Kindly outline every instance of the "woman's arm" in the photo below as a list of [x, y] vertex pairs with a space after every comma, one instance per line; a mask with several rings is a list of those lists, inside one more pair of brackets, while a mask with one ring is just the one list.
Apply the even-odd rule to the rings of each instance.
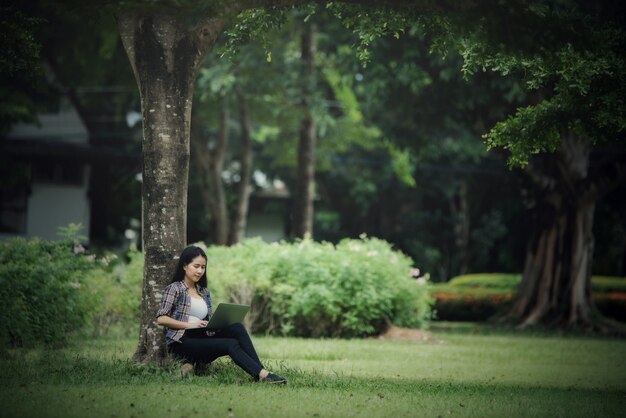
[[157, 324], [165, 326], [172, 329], [183, 329], [192, 328], [203, 327], [207, 325], [208, 321], [204, 320], [197, 321], [191, 322], [185, 322], [176, 320], [166, 315], [162, 315], [157, 318]]

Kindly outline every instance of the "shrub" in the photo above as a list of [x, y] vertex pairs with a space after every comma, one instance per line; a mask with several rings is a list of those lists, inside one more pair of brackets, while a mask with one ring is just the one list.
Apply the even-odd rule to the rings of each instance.
[[2, 306], [0, 313], [0, 343], [2, 347], [16, 346], [63, 345], [72, 334], [83, 327], [89, 306], [81, 296], [80, 290], [87, 272], [95, 268], [91, 258], [84, 255], [84, 249], [70, 240], [52, 242], [35, 239], [15, 238], [0, 242], [0, 302]]
[[206, 250], [209, 260], [206, 270], [215, 301], [232, 301], [252, 304], [249, 324], [254, 331], [309, 337], [331, 336], [336, 337], [353, 337], [371, 335], [381, 332], [390, 322], [402, 326], [425, 327], [431, 316], [431, 303], [426, 280], [416, 281], [409, 276], [412, 265], [410, 258], [392, 250], [390, 245], [382, 240], [363, 237], [359, 240], [347, 239], [336, 245], [305, 240], [292, 244], [266, 244], [259, 240], [249, 240], [231, 248], [211, 247]]
[[515, 291], [521, 281], [521, 275], [517, 274], [493, 273], [482, 273], [480, 274], [470, 274], [453, 277], [448, 283], [449, 286], [458, 288], [459, 287], [465, 288], [470, 287], [486, 289], [494, 289], [510, 291]]
[[432, 294], [435, 299], [435, 303], [434, 307], [436, 319], [440, 320], [455, 321], [483, 321], [488, 319], [492, 316], [503, 311], [509, 307], [513, 299], [513, 293], [509, 292], [487, 292], [473, 291], [465, 293], [443, 292], [439, 289]]
[[[84, 285], [81, 289], [82, 296], [90, 307], [88, 314], [89, 326], [89, 332], [96, 336], [104, 335], [108, 333], [114, 328], [121, 330], [123, 335], [127, 336], [136, 330], [139, 325], [144, 259], [143, 254], [136, 251], [131, 251], [127, 254], [128, 262], [114, 262], [106, 268], [93, 270], [88, 273], [84, 281]], [[111, 256], [99, 259], [107, 264]]]
[[[521, 274], [493, 273], [480, 273], [478, 274], [470, 274], [453, 277], [447, 284], [456, 288], [466, 288], [471, 287], [485, 289], [498, 289], [515, 292], [521, 282]], [[592, 276], [591, 282], [592, 286], [592, 291], [595, 293], [621, 292], [626, 292], [626, 277], [598, 276]]]
[[613, 292], [622, 293], [626, 293], [626, 277], [599, 276], [592, 276], [592, 291], [596, 293], [609, 293]]

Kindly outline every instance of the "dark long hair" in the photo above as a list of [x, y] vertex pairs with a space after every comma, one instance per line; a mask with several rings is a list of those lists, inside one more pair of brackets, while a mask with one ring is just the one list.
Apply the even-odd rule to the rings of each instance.
[[[196, 246], [189, 246], [183, 250], [179, 258], [178, 264], [175, 271], [171, 282], [182, 281], [185, 276], [184, 266], [192, 262], [193, 259], [201, 255], [207, 262], [207, 257], [204, 251], [200, 248]], [[198, 282], [199, 286], [207, 288], [208, 282], [207, 284], [206, 268], [203, 275]]]

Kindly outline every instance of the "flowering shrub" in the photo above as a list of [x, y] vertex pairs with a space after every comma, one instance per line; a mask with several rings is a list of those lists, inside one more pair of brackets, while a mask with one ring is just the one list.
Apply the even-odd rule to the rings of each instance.
[[0, 310], [0, 347], [47, 345], [62, 345], [73, 332], [79, 330], [84, 323], [89, 307], [85, 300], [80, 297], [86, 271], [96, 268], [96, 264], [88, 260], [84, 253], [84, 248], [70, 240], [52, 242], [35, 239], [28, 240], [20, 238], [16, 238], [0, 242], [0, 302], [2, 306]]
[[509, 292], [499, 293], [479, 292], [473, 291], [466, 294], [449, 293], [437, 291], [432, 294], [435, 300], [434, 310], [435, 310], [436, 319], [440, 320], [457, 321], [482, 321], [486, 320], [495, 314], [509, 307], [513, 299], [513, 293]]
[[305, 240], [292, 244], [266, 244], [259, 240], [250, 240], [233, 247], [211, 247], [207, 249], [208, 259], [207, 274], [214, 299], [218, 301], [232, 301], [252, 304], [249, 324], [254, 331], [309, 337], [352, 337], [372, 335], [381, 332], [390, 322], [401, 326], [426, 327], [431, 316], [431, 301], [426, 278], [414, 279], [411, 259], [403, 254], [392, 250], [388, 242], [364, 236], [357, 240], [347, 238], [336, 245]]

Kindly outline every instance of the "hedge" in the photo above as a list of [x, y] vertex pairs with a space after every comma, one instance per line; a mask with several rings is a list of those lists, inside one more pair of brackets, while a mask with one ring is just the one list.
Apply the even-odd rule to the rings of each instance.
[[0, 242], [0, 302], [2, 306], [0, 313], [0, 347], [62, 346], [85, 325], [91, 307], [89, 301], [81, 296], [87, 273], [98, 267], [93, 256], [86, 256], [84, 247], [69, 240], [52, 242], [36, 239], [13, 238]]
[[[505, 311], [510, 308], [521, 279], [521, 274], [483, 273], [458, 276], [443, 284], [436, 284], [431, 287], [432, 295], [435, 300], [434, 308], [437, 320], [464, 321], [486, 321], [495, 314]], [[626, 277], [592, 276], [592, 295], [594, 302], [601, 313], [618, 320], [626, 321]]]

